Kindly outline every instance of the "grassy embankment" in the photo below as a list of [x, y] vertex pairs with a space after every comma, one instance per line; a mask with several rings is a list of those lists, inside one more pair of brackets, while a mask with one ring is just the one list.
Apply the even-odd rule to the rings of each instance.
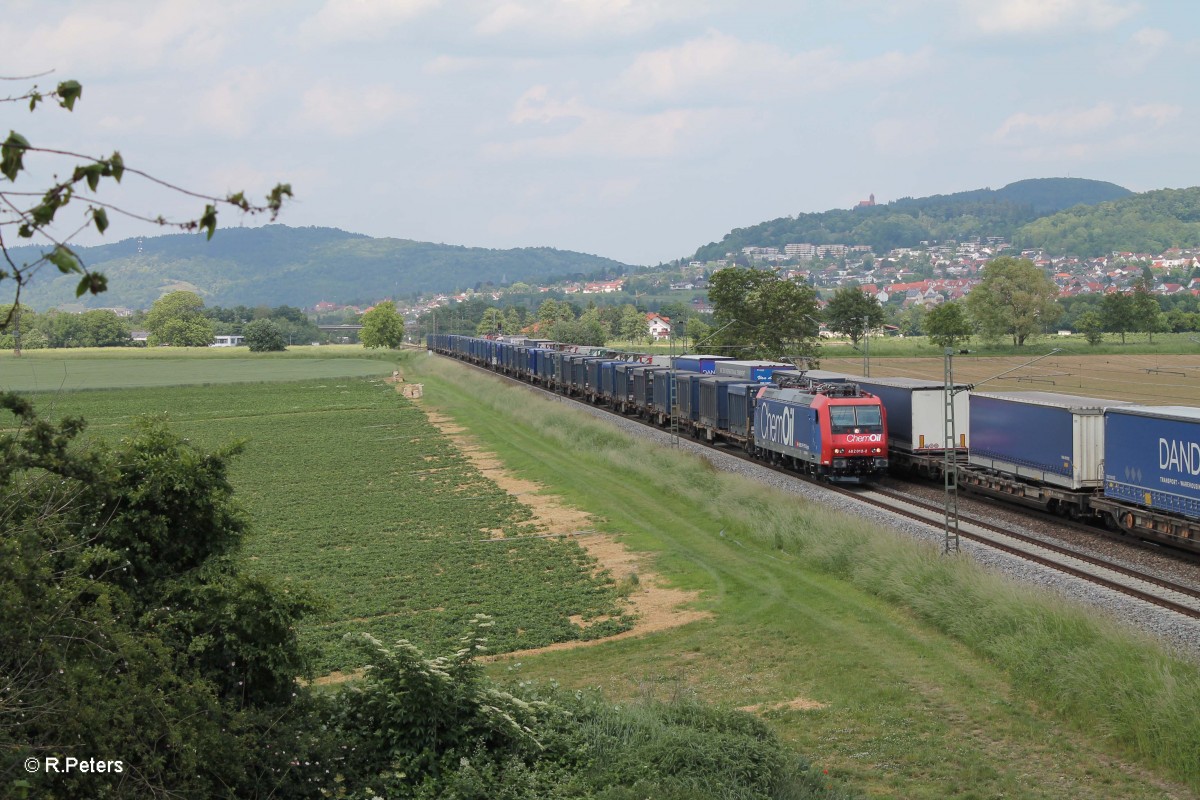
[[701, 590], [715, 618], [662, 634], [525, 659], [524, 674], [605, 688], [619, 696], [694, 690], [705, 700], [736, 706], [764, 705], [767, 716], [795, 748], [874, 795], [897, 797], [1030, 797], [1039, 798], [1195, 796], [1200, 779], [1200, 669], [1083, 609], [986, 573], [964, 558], [943, 558], [935, 551], [740, 478], [717, 473], [701, 459], [636, 441], [570, 408], [536, 399], [443, 360], [417, 357], [413, 362], [430, 403], [458, 418], [520, 475], [543, 483], [572, 503], [603, 517], [602, 529], [622, 534], [630, 547], [651, 553], [655, 567], [682, 587]]

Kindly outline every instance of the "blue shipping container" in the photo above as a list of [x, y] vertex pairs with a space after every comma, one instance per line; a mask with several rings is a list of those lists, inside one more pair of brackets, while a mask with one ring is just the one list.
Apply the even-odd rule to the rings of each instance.
[[753, 426], [753, 413], [755, 397], [762, 386], [758, 384], [737, 383], [730, 386], [728, 390], [729, 416], [729, 428], [730, 432], [739, 436], [749, 436]]
[[732, 385], [738, 385], [746, 383], [738, 378], [725, 378], [713, 376], [700, 378], [700, 388], [698, 421], [704, 427], [721, 430], [729, 430], [729, 390]]
[[688, 419], [694, 422], [698, 420], [699, 408], [699, 399], [700, 379], [704, 376], [700, 373], [676, 371], [675, 385], [679, 415], [680, 419]]
[[1105, 497], [1196, 518], [1200, 518], [1200, 409], [1189, 407], [1161, 407], [1128, 406], [1106, 410], [1105, 415]]
[[731, 361], [718, 362], [715, 366], [715, 372], [716, 376], [738, 378], [748, 382], [765, 382], [770, 380], [773, 373], [784, 370], [795, 370], [794, 366], [790, 364], [758, 361]]
[[621, 402], [627, 402], [633, 393], [633, 383], [631, 370], [641, 365], [637, 362], [620, 362], [614, 366], [613, 393], [614, 400]]
[[665, 367], [639, 364], [627, 373], [632, 376], [630, 390], [634, 405], [639, 408], [650, 409], [654, 403], [654, 394], [656, 390], [656, 380], [655, 375], [670, 371]]
[[1109, 406], [1130, 405], [1119, 401], [1043, 392], [1006, 392], [1002, 393], [971, 393], [969, 402], [970, 463], [1011, 475], [1029, 478], [1075, 490], [1100, 486], [1103, 481], [1103, 410]]
[[673, 368], [681, 370], [711, 375], [715, 373], [716, 362], [732, 360], [730, 356], [708, 355], [683, 355], [673, 359]]
[[652, 383], [651, 393], [653, 410], [660, 415], [669, 416], [672, 412], [672, 407], [675, 401], [676, 379], [679, 371], [672, 369], [657, 369], [652, 372], [648, 370], [645, 375]]

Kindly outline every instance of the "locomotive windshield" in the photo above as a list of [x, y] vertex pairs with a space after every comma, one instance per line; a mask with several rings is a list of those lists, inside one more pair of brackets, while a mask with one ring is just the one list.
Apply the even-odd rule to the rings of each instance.
[[856, 432], [869, 433], [882, 433], [882, 420], [879, 406], [861, 406], [842, 405], [829, 407], [830, 414], [831, 434], [843, 434]]

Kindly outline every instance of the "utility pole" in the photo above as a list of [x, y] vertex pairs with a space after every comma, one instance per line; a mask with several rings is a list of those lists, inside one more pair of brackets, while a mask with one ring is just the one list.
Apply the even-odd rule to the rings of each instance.
[[1060, 352], [1062, 348], [1054, 348], [1049, 352], [977, 383], [960, 386], [954, 386], [952, 361], [955, 349], [947, 346], [944, 350], [944, 386], [945, 408], [944, 435], [944, 481], [945, 503], [944, 554], [957, 553], [959, 549], [958, 488], [956, 451], [957, 437], [954, 404], [954, 397], [962, 392], [972, 390], [982, 384], [995, 380]]
[[870, 317], [864, 317], [864, 348], [863, 373], [864, 377], [870, 377], [869, 345], [870, 337]]
[[957, 439], [954, 409], [954, 398], [957, 393], [954, 386], [952, 361], [954, 352], [953, 347], [946, 347], [944, 351], [944, 388], [945, 410], [943, 447], [944, 451], [944, 480], [945, 502], [944, 554], [959, 552], [959, 526], [957, 496], [957, 454], [956, 449]]

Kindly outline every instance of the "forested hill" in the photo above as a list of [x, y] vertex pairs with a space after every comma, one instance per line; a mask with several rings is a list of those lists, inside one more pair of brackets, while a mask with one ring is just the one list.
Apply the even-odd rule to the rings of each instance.
[[1054, 255], [1068, 254], [1083, 257], [1094, 257], [1122, 251], [1157, 254], [1171, 247], [1200, 247], [1200, 186], [1184, 189], [1165, 189], [1152, 191], [1097, 205], [1072, 208], [1031, 222], [1022, 227], [1014, 237], [1014, 244], [1021, 247], [1039, 247]]
[[[90, 306], [147, 308], [165, 292], [181, 288], [199, 293], [208, 305], [291, 305], [304, 308], [321, 301], [356, 304], [426, 292], [448, 292], [490, 282], [537, 282], [551, 277], [617, 275], [629, 267], [609, 258], [549, 248], [487, 249], [366, 236], [329, 228], [272, 226], [220, 229], [210, 242], [200, 235], [180, 234], [125, 240], [113, 244], [76, 248], [88, 266], [108, 276], [110, 290], [87, 301]], [[59, 276], [54, 267], [45, 267], [21, 299], [35, 310], [77, 302], [73, 291], [79, 277]], [[16, 255], [30, 259], [34, 248], [19, 248]]]
[[695, 256], [699, 260], [715, 260], [748, 246], [771, 246], [780, 248], [789, 243], [868, 245], [878, 254], [899, 247], [910, 247], [929, 240], [960, 240], [974, 236], [1000, 236], [1011, 239], [1024, 226], [1044, 216], [1080, 205], [1089, 206], [1130, 196], [1130, 191], [1109, 182], [1066, 178], [1020, 180], [997, 190], [983, 189], [923, 198], [905, 198], [885, 204], [786, 217], [731, 231], [723, 240], [700, 247]]

